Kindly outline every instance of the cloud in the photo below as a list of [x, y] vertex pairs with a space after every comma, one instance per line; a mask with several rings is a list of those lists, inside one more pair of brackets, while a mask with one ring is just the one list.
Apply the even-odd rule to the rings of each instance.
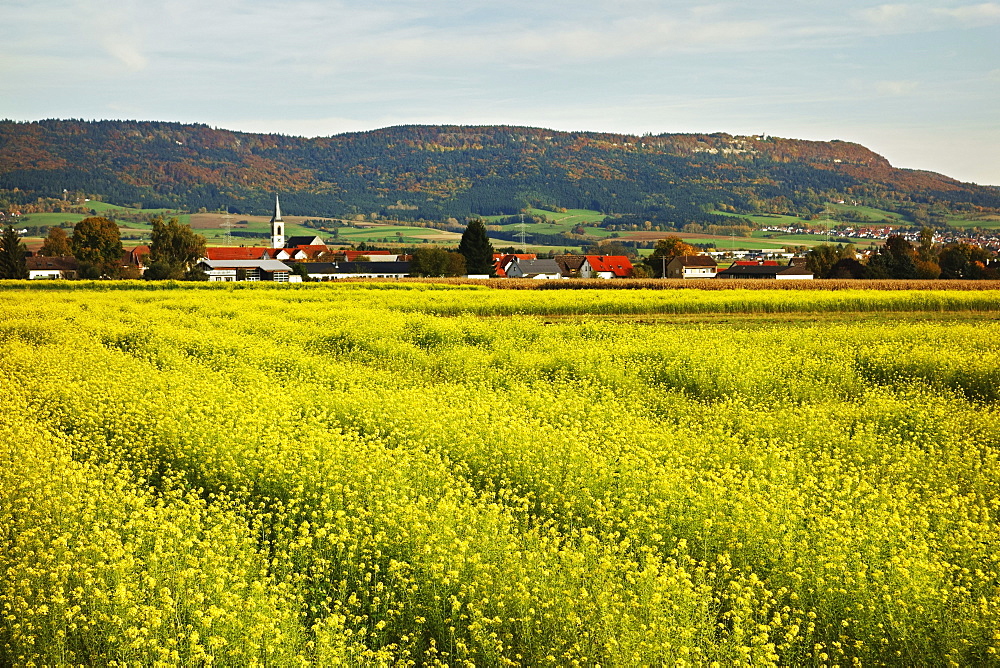
[[884, 4], [858, 11], [856, 15], [878, 33], [899, 33], [949, 30], [958, 27], [975, 27], [992, 24], [1000, 21], [1000, 4], [991, 2], [958, 6], [949, 8], [929, 7], [923, 4], [905, 3]]
[[148, 64], [148, 59], [139, 49], [129, 36], [125, 35], [107, 35], [101, 39], [101, 43], [106, 52], [123, 64], [131, 71], [135, 72], [145, 69]]
[[123, 0], [91, 2], [76, 0], [76, 14], [82, 22], [84, 34], [90, 36], [103, 51], [131, 71], [135, 72], [145, 69], [149, 64], [149, 60], [141, 45], [148, 43], [146, 26], [150, 24], [149, 17], [143, 5], [136, 0]]
[[883, 95], [897, 97], [909, 95], [917, 90], [919, 86], [918, 82], [907, 80], [900, 80], [896, 81], [878, 81], [875, 86], [877, 91]]
[[982, 3], [984, 4], [970, 5], [948, 9], [938, 9], [934, 12], [943, 16], [954, 18], [962, 22], [972, 24], [979, 24], [983, 22], [991, 22], [1000, 21], [1000, 4], [994, 3]]
[[861, 10], [859, 13], [861, 17], [871, 24], [882, 26], [897, 26], [908, 17], [913, 15], [914, 9], [912, 6], [903, 4], [885, 4], [877, 7]]

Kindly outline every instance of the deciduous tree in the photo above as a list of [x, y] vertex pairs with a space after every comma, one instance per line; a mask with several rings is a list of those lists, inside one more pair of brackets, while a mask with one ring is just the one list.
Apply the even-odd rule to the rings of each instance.
[[916, 262], [917, 254], [910, 242], [900, 235], [890, 235], [881, 249], [869, 262], [867, 266], [872, 278], [908, 279], [918, 278], [918, 274]]
[[816, 278], [830, 278], [834, 267], [842, 260], [856, 258], [856, 252], [853, 244], [841, 245], [828, 244], [824, 243], [814, 247], [806, 253], [806, 267], [813, 273]]
[[38, 252], [39, 256], [56, 257], [72, 255], [73, 253], [69, 237], [63, 228], [56, 226], [49, 229], [48, 234], [42, 246]]
[[980, 279], [984, 277], [986, 263], [990, 258], [990, 254], [981, 247], [966, 243], [955, 243], [947, 246], [940, 252], [939, 259], [942, 279]]
[[73, 254], [81, 264], [81, 275], [96, 278], [101, 276], [116, 278], [121, 273], [124, 251], [120, 240], [119, 227], [112, 221], [103, 217], [89, 217], [82, 220], [75, 225], [71, 241]]
[[152, 222], [153, 228], [150, 249], [150, 266], [147, 270], [146, 277], [151, 280], [172, 279], [183, 279], [189, 275], [196, 262], [206, 254], [204, 237], [194, 232], [189, 225], [180, 224], [176, 217], [164, 222], [162, 218], [155, 218]]
[[649, 258], [647, 258], [646, 263], [656, 277], [661, 278], [666, 264], [673, 257], [688, 255], [696, 255], [699, 251], [696, 247], [683, 241], [680, 237], [674, 236], [668, 236], [656, 241], [653, 252]]
[[415, 251], [411, 263], [411, 274], [419, 276], [437, 277], [454, 276], [460, 276], [466, 273], [465, 259], [460, 253], [453, 253], [437, 248], [420, 248]]

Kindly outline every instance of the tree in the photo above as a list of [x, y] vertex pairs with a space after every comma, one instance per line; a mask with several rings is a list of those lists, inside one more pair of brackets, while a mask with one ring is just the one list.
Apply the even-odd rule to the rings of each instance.
[[26, 249], [17, 231], [12, 227], [6, 227], [0, 240], [0, 279], [28, 279], [28, 272], [25, 259]]
[[646, 259], [646, 263], [657, 278], [661, 278], [664, 272], [666, 263], [670, 261], [673, 257], [698, 254], [698, 249], [692, 245], [685, 242], [679, 237], [673, 235], [657, 240], [653, 252], [650, 257]]
[[193, 232], [189, 225], [182, 225], [175, 217], [166, 222], [161, 218], [153, 218], [152, 223], [153, 228], [150, 249], [151, 264], [146, 273], [146, 278], [153, 280], [171, 279], [182, 280], [189, 276], [196, 262], [206, 254], [204, 237]]
[[435, 277], [454, 276], [460, 276], [466, 273], [465, 257], [458, 253], [451, 253], [442, 249], [434, 248], [420, 248], [414, 252], [410, 267], [411, 274], [419, 276], [431, 276]]
[[[855, 259], [856, 253], [853, 244], [842, 245], [824, 244], [813, 247], [806, 254], [806, 267], [818, 278], [833, 278], [833, 268], [846, 259]], [[842, 264], [839, 268], [843, 268]]]
[[88, 217], [75, 224], [71, 242], [72, 253], [81, 264], [81, 275], [95, 278], [103, 276], [114, 278], [121, 274], [124, 251], [120, 239], [118, 225], [104, 217]]
[[947, 279], [982, 279], [985, 274], [985, 266], [991, 255], [981, 247], [966, 243], [955, 243], [947, 246], [940, 252], [939, 261], [941, 272], [941, 277]]
[[584, 254], [594, 255], [626, 256], [630, 258], [635, 258], [637, 253], [634, 247], [625, 246], [621, 241], [610, 240], [612, 241], [603, 241], [593, 245], [588, 246], [584, 248]]
[[867, 265], [872, 278], [912, 279], [919, 277], [916, 264], [917, 254], [910, 242], [900, 235], [890, 235], [883, 246]]
[[631, 277], [634, 278], [654, 278], [654, 272], [652, 268], [644, 264], [635, 264], [633, 267]]
[[934, 232], [932, 228], [924, 227], [920, 229], [919, 238], [919, 245], [917, 252], [919, 260], [926, 262], [937, 262], [938, 250], [934, 243]]
[[39, 256], [56, 257], [73, 255], [69, 237], [63, 228], [56, 226], [49, 229], [48, 234], [42, 246], [38, 252]]
[[855, 258], [842, 258], [835, 263], [830, 269], [826, 277], [834, 279], [863, 279], [869, 276], [867, 267]]
[[290, 275], [299, 276], [303, 282], [307, 282], [311, 280], [307, 264], [300, 261], [289, 263], [291, 270]]
[[474, 219], [467, 225], [457, 251], [464, 257], [466, 269], [471, 274], [492, 274], [494, 268], [493, 263], [494, 249], [488, 237], [486, 226], [482, 220]]

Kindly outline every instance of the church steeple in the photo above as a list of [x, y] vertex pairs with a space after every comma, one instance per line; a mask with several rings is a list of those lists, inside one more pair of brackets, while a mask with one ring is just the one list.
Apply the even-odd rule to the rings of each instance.
[[284, 248], [285, 244], [285, 240], [284, 223], [281, 218], [280, 203], [277, 195], [275, 196], [274, 212], [271, 221], [271, 244], [274, 249]]

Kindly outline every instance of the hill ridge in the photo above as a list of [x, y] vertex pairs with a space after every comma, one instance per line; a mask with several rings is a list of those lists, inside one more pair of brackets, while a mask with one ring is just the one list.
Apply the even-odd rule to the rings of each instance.
[[964, 183], [936, 172], [896, 168], [884, 157], [862, 145], [844, 140], [823, 141], [710, 133], [621, 134], [510, 125], [401, 125], [313, 138], [270, 133], [252, 133], [167, 121], [88, 121], [49, 119], [29, 122], [0, 121], [0, 196], [12, 204], [38, 197], [58, 197], [65, 190], [98, 194], [115, 203], [216, 210], [226, 207], [241, 213], [265, 213], [274, 192], [301, 215], [338, 215], [403, 211], [415, 219], [515, 213], [530, 204], [593, 209], [604, 212], [695, 221], [713, 209], [748, 214], [764, 212], [801, 214], [821, 210], [825, 200], [838, 197], [889, 208], [943, 207], [949, 210], [1000, 210], [1000, 188]]

